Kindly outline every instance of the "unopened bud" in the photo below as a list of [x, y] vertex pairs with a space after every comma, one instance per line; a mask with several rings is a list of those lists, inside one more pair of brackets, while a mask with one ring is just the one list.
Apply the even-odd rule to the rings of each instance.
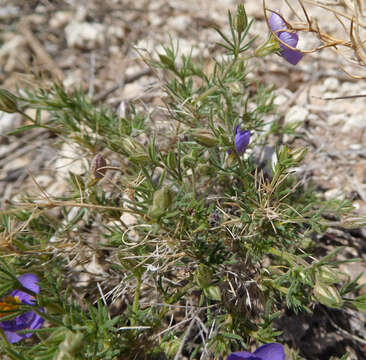
[[0, 110], [9, 113], [13, 113], [18, 112], [17, 99], [17, 97], [8, 91], [0, 88]]
[[294, 150], [292, 150], [291, 153], [292, 156], [295, 161], [300, 162], [303, 160], [307, 153], [308, 149], [304, 147]]
[[160, 60], [162, 64], [163, 64], [168, 68], [171, 70], [175, 70], [175, 65], [173, 60], [167, 56], [163, 54], [158, 54]]
[[100, 154], [96, 154], [92, 160], [90, 168], [90, 172], [92, 176], [96, 179], [101, 179], [105, 176], [106, 172], [106, 165], [107, 165], [106, 161], [102, 155]]
[[126, 106], [126, 101], [122, 100], [119, 105], [117, 111], [117, 116], [120, 118], [126, 118], [127, 111]]
[[166, 210], [171, 206], [173, 199], [173, 192], [168, 186], [164, 186], [158, 190], [154, 193], [152, 206], [150, 208], [148, 214], [150, 217], [155, 219], [158, 218], [165, 213]]
[[248, 24], [248, 20], [244, 5], [243, 4], [239, 4], [237, 8], [237, 9], [234, 21], [234, 26], [236, 30], [238, 33], [242, 33], [246, 28]]
[[315, 299], [324, 305], [333, 308], [339, 308], [343, 305], [343, 301], [338, 291], [334, 286], [327, 284], [319, 282], [316, 282], [313, 292]]
[[208, 147], [212, 147], [217, 146], [218, 142], [217, 138], [213, 135], [211, 131], [204, 129], [196, 128], [198, 129], [192, 129], [190, 132], [193, 139], [198, 143], [204, 146]]

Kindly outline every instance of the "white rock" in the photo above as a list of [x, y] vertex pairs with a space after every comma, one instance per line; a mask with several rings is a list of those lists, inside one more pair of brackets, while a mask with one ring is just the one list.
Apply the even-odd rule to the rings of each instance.
[[185, 32], [189, 26], [191, 22], [191, 17], [186, 15], [177, 15], [179, 16], [171, 17], [170, 17], [167, 23], [168, 27], [168, 28], [173, 29], [180, 32]]
[[22, 122], [20, 115], [16, 113], [8, 113], [1, 111], [0, 112], [0, 135], [5, 135], [12, 130], [13, 130], [21, 125], [21, 120]]
[[64, 143], [59, 154], [59, 158], [56, 160], [55, 165], [56, 170], [59, 176], [68, 179], [70, 171], [74, 173], [79, 175], [83, 174], [88, 166], [87, 161], [83, 158], [81, 154], [79, 154], [76, 148], [67, 143]]
[[0, 50], [0, 60], [5, 56], [11, 55], [11, 54], [20, 50], [19, 48], [23, 46], [26, 42], [25, 38], [23, 36], [19, 35], [15, 35], [4, 43], [1, 47]]
[[129, 213], [123, 213], [123, 214], [120, 218], [123, 223], [129, 227], [129, 226], [133, 226], [133, 225], [137, 224], [137, 218], [131, 214]]
[[264, 15], [262, 7], [258, 5], [258, 2], [248, 1], [245, 5], [245, 9], [248, 16], [251, 17], [258, 19], [264, 18]]
[[327, 117], [327, 121], [330, 126], [333, 126], [344, 122], [345, 116], [346, 115], [342, 113], [338, 114], [333, 114], [335, 113], [331, 114]]
[[105, 27], [103, 24], [95, 23], [86, 23], [88, 22], [81, 23], [71, 22], [65, 29], [66, 40], [69, 47], [79, 48], [92, 50], [102, 45], [105, 41]]
[[19, 15], [20, 10], [19, 8], [15, 6], [9, 5], [4, 6], [4, 4], [2, 4], [2, 6], [0, 8], [0, 19], [6, 19], [10, 16], [16, 16], [18, 13]]
[[48, 186], [52, 183], [53, 179], [51, 176], [43, 174], [35, 176], [35, 179], [37, 183], [38, 184], [43, 188], [47, 187]]
[[338, 79], [333, 77], [330, 77], [325, 80], [323, 84], [323, 91], [338, 91], [340, 88], [340, 84]]
[[122, 26], [109, 26], [107, 30], [107, 36], [109, 40], [123, 40], [125, 37], [125, 32]]
[[274, 105], [280, 106], [281, 105], [282, 105], [288, 101], [288, 97], [284, 95], [280, 94], [276, 96], [274, 100]]
[[67, 11], [58, 11], [52, 16], [49, 23], [51, 28], [56, 29], [65, 27], [69, 22], [71, 22], [72, 17], [72, 13]]
[[359, 144], [355, 143], [357, 144], [350, 144], [349, 148], [352, 150], [357, 151], [357, 150], [361, 150], [363, 148], [363, 144]]
[[342, 190], [337, 188], [335, 188], [329, 190], [324, 193], [324, 196], [326, 200], [336, 199], [341, 200], [344, 198], [344, 194]]
[[345, 118], [346, 122], [342, 128], [341, 132], [348, 132], [352, 130], [361, 130], [365, 129], [365, 118], [364, 114], [358, 114], [354, 115], [350, 115]]
[[285, 117], [285, 122], [290, 124], [293, 123], [299, 122], [303, 122], [307, 119], [309, 112], [305, 107], [297, 106], [293, 106], [292, 109], [291, 107]]

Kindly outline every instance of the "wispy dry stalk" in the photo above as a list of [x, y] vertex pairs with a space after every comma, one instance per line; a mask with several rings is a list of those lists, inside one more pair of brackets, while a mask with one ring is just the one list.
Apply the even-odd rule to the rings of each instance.
[[[302, 10], [302, 14], [295, 9], [294, 4], [288, 0], [284, 0], [291, 11], [299, 21], [291, 23], [275, 10], [267, 6], [267, 1], [263, 0], [264, 15], [269, 28], [268, 17], [267, 11], [273, 12], [279, 15], [286, 24], [289, 29], [295, 31], [313, 33], [320, 41], [322, 44], [311, 49], [295, 49], [287, 44], [283, 43], [274, 32], [270, 30], [275, 38], [281, 43], [293, 50], [301, 51], [303, 54], [316, 52], [325, 48], [332, 48], [340, 56], [344, 58], [351, 64], [357, 64], [362, 67], [366, 67], [366, 40], [362, 38], [362, 29], [366, 29], [366, 12], [365, 5], [362, 0], [336, 0], [332, 1], [324, 0], [297, 0], [298, 4]], [[324, 25], [321, 20], [317, 20], [309, 15], [309, 11], [311, 7], [319, 7], [328, 12], [332, 13], [336, 22], [340, 24], [345, 34], [343, 38], [338, 35], [332, 34], [324, 30]], [[360, 76], [352, 74], [341, 66], [340, 67], [346, 74], [355, 79], [366, 79], [366, 76]], [[346, 54], [346, 50], [352, 50], [352, 56]]]

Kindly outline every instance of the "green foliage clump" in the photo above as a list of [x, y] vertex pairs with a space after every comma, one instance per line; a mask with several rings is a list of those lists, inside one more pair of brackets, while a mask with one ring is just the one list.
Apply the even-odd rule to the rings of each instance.
[[[3, 340], [0, 353], [12, 359], [173, 359], [182, 354], [191, 359], [213, 359], [244, 348], [251, 342], [265, 343], [275, 341], [282, 331], [274, 326], [274, 321], [287, 309], [310, 312], [316, 302], [332, 308], [350, 307], [365, 310], [365, 297], [347, 296], [358, 289], [357, 281], [341, 279], [335, 258], [340, 248], [322, 258], [316, 258], [312, 234], [324, 232], [329, 225], [325, 213], [339, 219], [350, 211], [349, 202], [323, 201], [296, 178], [295, 169], [303, 160], [307, 150], [277, 145], [274, 162], [257, 160], [270, 139], [274, 139], [284, 131], [276, 120], [268, 121], [268, 115], [275, 113], [273, 89], [252, 79], [249, 75], [251, 58], [248, 54], [254, 39], [247, 36], [253, 21], [248, 21], [242, 7], [233, 20], [229, 12], [230, 37], [219, 31], [226, 54], [221, 60], [215, 59], [212, 71], [206, 71], [204, 65], [195, 63], [190, 56], [177, 57], [174, 47], [167, 47], [157, 60], [148, 59], [149, 65], [165, 74], [165, 112], [159, 120], [163, 125], [158, 128], [154, 120], [136, 105], [130, 104], [122, 117], [111, 109], [96, 106], [80, 90], [68, 94], [59, 84], [48, 90], [33, 90], [10, 100], [16, 102], [18, 110], [28, 107], [38, 110], [31, 124], [17, 129], [14, 134], [40, 127], [57, 134], [60, 143], [66, 140], [75, 144], [90, 162], [98, 152], [103, 169], [96, 177], [87, 172], [83, 175], [70, 173], [68, 192], [61, 197], [44, 196], [40, 201], [24, 195], [22, 202], [11, 204], [0, 217], [1, 253], [8, 256], [1, 259], [1, 294], [6, 295], [12, 288], [15, 274], [34, 272], [41, 278], [41, 290], [36, 302], [45, 309], [46, 324], [29, 340], [12, 346]], [[73, 271], [86, 257], [97, 257], [105, 266], [103, 275], [95, 275], [84, 289]], [[238, 126], [251, 132], [250, 146], [243, 155], [237, 153], [235, 145], [235, 130]], [[120, 166], [108, 166], [112, 158]], [[126, 224], [125, 214], [134, 222]]]

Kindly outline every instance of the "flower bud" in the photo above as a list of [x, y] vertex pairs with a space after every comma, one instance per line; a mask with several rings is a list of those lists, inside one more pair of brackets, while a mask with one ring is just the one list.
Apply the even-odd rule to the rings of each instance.
[[308, 151], [308, 149], [304, 147], [297, 149], [291, 151], [291, 154], [294, 160], [299, 163], [304, 159]]
[[235, 30], [239, 33], [242, 33], [246, 28], [248, 24], [248, 20], [244, 5], [243, 4], [239, 4], [237, 8], [236, 15], [235, 13], [234, 26]]
[[17, 101], [17, 97], [8, 91], [0, 88], [0, 110], [9, 113], [13, 113], [18, 112]]
[[205, 129], [199, 128], [195, 129], [191, 129], [190, 133], [193, 139], [198, 143], [204, 146], [208, 147], [212, 147], [217, 146], [218, 142], [217, 138], [213, 135], [211, 131]]
[[117, 116], [120, 118], [126, 118], [127, 110], [126, 101], [122, 100], [119, 105], [117, 111]]
[[94, 179], [101, 179], [105, 176], [106, 172], [107, 169], [105, 168], [107, 164], [106, 161], [102, 155], [98, 153], [92, 160], [90, 168], [90, 172]]
[[156, 219], [163, 215], [167, 209], [171, 206], [173, 199], [173, 192], [168, 186], [164, 186], [158, 190], [154, 193], [152, 206], [150, 208], [147, 215], [154, 219]]
[[167, 68], [171, 70], [175, 70], [175, 65], [173, 60], [167, 56], [163, 54], [158, 54], [160, 60], [162, 64], [164, 64]]
[[329, 307], [334, 308], [339, 308], [343, 305], [343, 301], [337, 289], [334, 286], [317, 281], [314, 287], [313, 294], [316, 300], [320, 302], [322, 304]]

